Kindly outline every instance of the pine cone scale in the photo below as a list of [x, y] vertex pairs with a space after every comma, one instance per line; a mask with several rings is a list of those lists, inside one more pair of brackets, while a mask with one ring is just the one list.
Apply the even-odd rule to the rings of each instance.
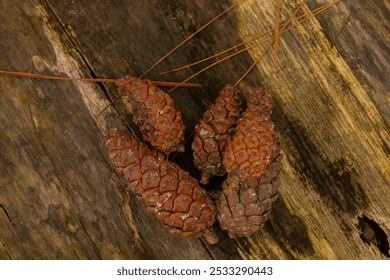
[[156, 149], [166, 154], [177, 151], [183, 151], [184, 135], [184, 125], [181, 117], [181, 113], [175, 109], [172, 99], [149, 80], [143, 80], [130, 76], [126, 77], [117, 81], [118, 92], [122, 95], [122, 99], [127, 107], [129, 112], [133, 115], [133, 120], [140, 130], [143, 136], [144, 140], [148, 141]]
[[184, 213], [188, 212], [192, 201], [192, 197], [189, 196], [184, 194], [180, 194], [178, 195], [177, 195], [173, 203], [172, 211], [175, 212]]
[[267, 166], [269, 165], [271, 156], [275, 148], [274, 137], [276, 133], [273, 129], [273, 124], [270, 120], [270, 114], [272, 110], [272, 103], [269, 94], [262, 90], [258, 89], [251, 94], [248, 99], [248, 108], [237, 121], [237, 126], [236, 131], [226, 146], [223, 161], [227, 173], [236, 175], [244, 182], [249, 183], [257, 181], [262, 175]]
[[260, 228], [269, 217], [273, 201], [276, 199], [277, 195], [279, 168], [281, 159], [280, 150], [280, 137], [278, 133], [273, 130], [274, 126], [270, 118], [272, 109], [272, 101], [269, 94], [261, 90], [256, 90], [248, 97], [248, 107], [238, 120], [235, 133], [228, 141], [223, 158], [223, 163], [228, 174], [228, 178], [224, 182], [217, 201], [217, 207], [218, 213], [217, 217], [222, 228], [227, 230], [230, 237], [245, 236], [249, 236], [260, 229]]
[[[167, 161], [161, 153], [151, 150], [145, 145], [137, 141], [135, 137], [123, 131], [112, 131], [107, 137], [106, 146], [110, 156], [118, 172], [122, 173], [128, 183], [128, 187], [138, 195], [145, 203], [149, 212], [154, 213], [158, 220], [172, 233], [188, 238], [196, 238], [200, 236], [206, 228], [211, 226], [215, 220], [216, 209], [207, 193], [200, 188], [196, 180], [190, 176], [175, 163]], [[137, 156], [129, 157], [130, 154]]]
[[214, 104], [210, 106], [209, 110], [204, 113], [201, 121], [195, 128], [194, 140], [192, 146], [196, 166], [202, 173], [200, 182], [204, 184], [208, 182], [209, 177], [217, 175], [221, 176], [226, 172], [222, 163], [222, 154], [225, 148], [228, 139], [233, 132], [235, 123], [241, 111], [241, 100], [239, 96], [239, 93], [235, 87], [231, 85], [227, 85], [220, 93]]

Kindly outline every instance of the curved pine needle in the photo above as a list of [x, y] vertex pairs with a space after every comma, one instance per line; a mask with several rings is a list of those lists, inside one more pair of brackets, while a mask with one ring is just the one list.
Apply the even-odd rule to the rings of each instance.
[[276, 7], [275, 26], [275, 38], [274, 47], [273, 60], [272, 69], [274, 72], [276, 65], [277, 57], [279, 41], [279, 35], [280, 31], [279, 27], [280, 21], [280, 0], [276, 0]]
[[[78, 81], [95, 82], [112, 83], [116, 83], [117, 79], [103, 78], [81, 78], [61, 77], [49, 75], [45, 75], [33, 73], [19, 72], [14, 71], [0, 70], [0, 74], [4, 74], [8, 75], [25, 77], [43, 79], [55, 80], [70, 81]], [[201, 87], [204, 85], [200, 84], [192, 83], [187, 83], [183, 84], [176, 82], [153, 81], [157, 86], [166, 87], [182, 86], [185, 87]]]
[[227, 49], [217, 53], [213, 55], [200, 60], [187, 65], [181, 66], [181, 67], [170, 70], [163, 72], [159, 73], [162, 75], [169, 73], [175, 72], [189, 68], [192, 66], [202, 63], [226, 53], [236, 49], [259, 38], [260, 37], [272, 32], [274, 28], [271, 29], [266, 31], [262, 33], [257, 34], [247, 40], [242, 42]]
[[[250, 72], [257, 64], [265, 54], [272, 45], [271, 43], [261, 54], [259, 58], [257, 58], [254, 62], [248, 69], [240, 78], [235, 84], [236, 87]], [[301, 3], [291, 15], [280, 31], [281, 34], [283, 34], [283, 31], [286, 29], [287, 25], [294, 21], [294, 17], [302, 7], [304, 3], [305, 2], [301, 2]]]
[[[225, 57], [218, 61], [211, 64], [192, 75], [183, 81], [182, 83], [185, 83], [192, 79], [198, 75], [224, 61], [245, 51], [254, 47], [267, 41], [273, 40], [276, 36], [271, 36], [261, 41], [243, 49], [236, 52], [230, 55]], [[338, 0], [328, 4], [326, 4], [317, 9], [316, 8], [316, 12], [310, 11], [312, 12], [306, 13], [309, 15], [304, 18], [291, 26], [287, 28], [282, 32], [280, 33], [282, 34], [310, 19], [323, 12], [324, 11], [342, 0]], [[180, 85], [169, 90], [168, 93], [169, 93], [178, 88]]]
[[32, 78], [45, 79], [53, 80], [74, 81], [79, 81], [98, 82], [115, 83], [117, 79], [101, 78], [79, 78], [61, 77], [49, 75], [45, 75], [33, 73], [20, 72], [12, 71], [0, 70], [0, 74], [3, 74], [15, 76], [19, 76]]
[[[270, 40], [274, 39], [274, 36], [272, 36], [262, 41], [245, 48], [234, 53], [228, 56], [227, 56], [220, 60], [211, 64], [199, 71], [194, 74], [183, 81], [183, 83], [184, 83], [190, 80], [201, 73], [224, 61], [243, 52], [247, 50], [263, 43]], [[180, 86], [177, 86], [168, 91], [168, 93], [169, 93], [178, 88]]]
[[[78, 78], [62, 77], [32, 73], [20, 72], [14, 71], [0, 70], [0, 74], [10, 75], [14, 76], [34, 78], [43, 79], [55, 80], [70, 81], [78, 81], [93, 82], [116, 83], [117, 79], [101, 78]], [[186, 87], [202, 87], [202, 84], [188, 83], [166, 82], [153, 81], [157, 86], [166, 87], [177, 87], [181, 86]], [[97, 117], [103, 112], [112, 104], [122, 96], [118, 95], [94, 117]]]
[[232, 5], [226, 9], [221, 13], [212, 19], [184, 40], [175, 47], [161, 58], [159, 59], [143, 73], [140, 77], [141, 78], [143, 77], [153, 69], [165, 59], [193, 37], [204, 29], [219, 18], [225, 14], [240, 3], [243, 0], [239, 0], [234, 4]]
[[270, 44], [269, 44], [267, 48], [260, 54], [259, 59], [258, 57], [255, 61], [248, 69], [240, 78], [235, 84], [236, 87], [250, 72], [257, 64], [266, 53], [271, 47], [274, 44], [272, 43]]
[[[257, 34], [245, 41], [240, 43], [220, 52], [208, 57], [184, 66], [163, 72], [159, 74], [165, 74], [175, 72], [186, 69], [192, 66], [205, 62], [209, 60], [217, 57], [240, 47], [257, 39], [265, 35], [273, 32], [275, 27], [264, 32]], [[335, 4], [343, 0], [336, 0], [336, 1], [324, 5], [309, 12], [305, 14], [292, 19], [292, 21], [299, 21], [298, 24], [299, 24], [309, 19], [318, 14], [329, 8]], [[282, 24], [281, 23], [280, 28], [284, 28], [289, 24], [286, 22]], [[301, 6], [305, 3], [303, 2], [299, 5]], [[290, 28], [285, 31], [291, 30]], [[295, 24], [292, 28], [296, 26]], [[265, 40], [264, 42], [269, 40]]]

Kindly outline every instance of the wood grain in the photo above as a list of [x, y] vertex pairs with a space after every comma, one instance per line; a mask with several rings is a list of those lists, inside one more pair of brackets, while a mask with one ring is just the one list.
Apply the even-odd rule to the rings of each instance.
[[[385, 259], [389, 259], [390, 210], [387, 205], [390, 200], [389, 65], [389, 7], [385, 1], [360, 1], [344, 0], [323, 14], [284, 34], [280, 37], [276, 72], [272, 71], [272, 50], [267, 54], [239, 86], [244, 97], [255, 87], [261, 86], [272, 94], [275, 105], [273, 117], [277, 129], [281, 131], [284, 159], [282, 168], [280, 196], [273, 207], [272, 217], [263, 230], [249, 238], [231, 239], [215, 225], [220, 241], [217, 245], [207, 245], [203, 240], [187, 241], [168, 234], [138, 200], [125, 190], [125, 182], [115, 174], [103, 147], [102, 139], [108, 129], [125, 127], [135, 130], [122, 104], [117, 102], [101, 115], [95, 117], [116, 93], [114, 85], [97, 83], [63, 82], [0, 76], [0, 141], [2, 150], [0, 164], [0, 259]], [[4, 0], [0, 5], [0, 69], [79, 77], [119, 78], [127, 74], [138, 76], [182, 40], [230, 5], [230, 1], [149, 0], [145, 1], [93, 1], [86, 6], [83, 1], [32, 0], [28, 2]], [[199, 66], [184, 72], [162, 76], [157, 73], [204, 57], [273, 27], [275, 23], [275, 0], [245, 0], [229, 13], [208, 27], [148, 74], [147, 78], [155, 80], [180, 81], [199, 70]], [[206, 85], [203, 89], [176, 89], [171, 95], [183, 116], [189, 138], [196, 123], [224, 85], [235, 82], [262, 52], [261, 46], [200, 74], [194, 81]], [[189, 140], [186, 152], [174, 158], [194, 176], [200, 176], [193, 166]], [[300, 1], [281, 1], [281, 22], [285, 21]], [[302, 7], [305, 13], [327, 1], [312, 1]], [[366, 233], [374, 230], [367, 221], [378, 224], [371, 239]], [[215, 180], [207, 188], [214, 188]]]

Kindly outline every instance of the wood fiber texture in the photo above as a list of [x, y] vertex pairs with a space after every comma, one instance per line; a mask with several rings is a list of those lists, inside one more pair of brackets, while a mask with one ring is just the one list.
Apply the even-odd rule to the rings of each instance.
[[[255, 60], [262, 58], [238, 87], [244, 102], [254, 88], [261, 87], [271, 94], [274, 104], [272, 118], [276, 130], [280, 132], [283, 154], [277, 200], [272, 203], [272, 210], [262, 229], [248, 237], [231, 239], [216, 223], [213, 227], [219, 238], [218, 244], [210, 245], [202, 239], [188, 240], [169, 233], [137, 197], [127, 190], [127, 182], [114, 171], [103, 144], [104, 135], [112, 128], [137, 130], [120, 98], [102, 114], [96, 115], [118, 95], [114, 84], [52, 81], [0, 75], [0, 259], [373, 259], [388, 260], [390, 229], [390, 166], [389, 45], [390, 15], [388, 1], [344, 0], [322, 14], [283, 34], [280, 39], [276, 68], [272, 69], [272, 48], [263, 55], [268, 43], [262, 44], [205, 71], [190, 82], [203, 83], [204, 89], [179, 88], [169, 94], [182, 117], [186, 140], [225, 84], [236, 82]], [[1, 0], [0, 5], [0, 69], [72, 77], [97, 77], [117, 79], [129, 75], [138, 77], [161, 57], [234, 2], [230, 0], [213, 1], [173, 0], [120, 0], [80, 1], [35, 0], [25, 1]], [[197, 71], [207, 63], [166, 75], [158, 73], [194, 62], [242, 42], [275, 27], [275, 0], [244, 0], [185, 44], [144, 77], [154, 81], [180, 82]], [[174, 160], [194, 177], [201, 177], [193, 163], [192, 151], [188, 140], [185, 153], [178, 153]], [[302, 1], [298, 0], [281, 2], [281, 23], [285, 22]], [[297, 16], [330, 2], [323, 0], [306, 0]]]

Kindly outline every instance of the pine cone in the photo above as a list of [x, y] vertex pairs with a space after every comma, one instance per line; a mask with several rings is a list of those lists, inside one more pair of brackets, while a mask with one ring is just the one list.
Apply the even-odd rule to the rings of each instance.
[[111, 131], [106, 138], [105, 144], [111, 159], [118, 173], [122, 173], [128, 183], [128, 187], [137, 194], [138, 197], [145, 202], [148, 211], [154, 213], [157, 218], [172, 234], [176, 234], [182, 237], [191, 239], [200, 237], [203, 232], [214, 223], [216, 211], [211, 199], [205, 191], [200, 188], [196, 180], [190, 176], [175, 163], [167, 161], [163, 154], [151, 149], [146, 145], [140, 142], [132, 135], [125, 131]]
[[236, 237], [245, 236], [247, 237], [256, 232], [261, 228], [266, 220], [268, 220], [272, 204], [277, 198], [277, 191], [279, 183], [278, 176], [280, 172], [280, 162], [282, 158], [280, 151], [279, 136], [275, 135], [274, 140], [276, 148], [273, 153], [271, 163], [266, 167], [265, 171], [259, 180], [252, 184], [248, 184], [241, 182], [238, 176], [230, 174], [223, 184], [223, 189], [218, 198], [217, 205], [217, 217], [222, 229], [227, 230], [230, 237]]
[[262, 89], [257, 89], [249, 95], [247, 108], [237, 122], [236, 130], [234, 134], [227, 143], [223, 159], [223, 163], [227, 173], [238, 177], [243, 183], [250, 184], [254, 184], [262, 175], [269, 164], [272, 155], [275, 148], [274, 136], [276, 133], [273, 129], [274, 125], [271, 120], [272, 104], [271, 96]]
[[184, 151], [184, 126], [180, 112], [175, 109], [173, 101], [169, 95], [165, 93], [149, 80], [144, 80], [131, 76], [127, 76], [117, 81], [118, 92], [122, 95], [122, 98], [129, 111], [133, 116], [133, 121], [139, 128], [144, 140], [149, 142], [155, 149], [168, 155], [172, 152], [178, 151], [180, 152]]
[[219, 96], [216, 100], [215, 103], [210, 106], [209, 110], [204, 113], [201, 121], [195, 128], [195, 132], [194, 141], [192, 146], [196, 168], [197, 167], [202, 173], [200, 182], [205, 185], [208, 181], [209, 177], [216, 176], [221, 176], [225, 174], [225, 169], [222, 163], [222, 155], [228, 140], [234, 131], [234, 127], [241, 110], [242, 103], [239, 95], [239, 91], [232, 85], [226, 85], [220, 92]]

